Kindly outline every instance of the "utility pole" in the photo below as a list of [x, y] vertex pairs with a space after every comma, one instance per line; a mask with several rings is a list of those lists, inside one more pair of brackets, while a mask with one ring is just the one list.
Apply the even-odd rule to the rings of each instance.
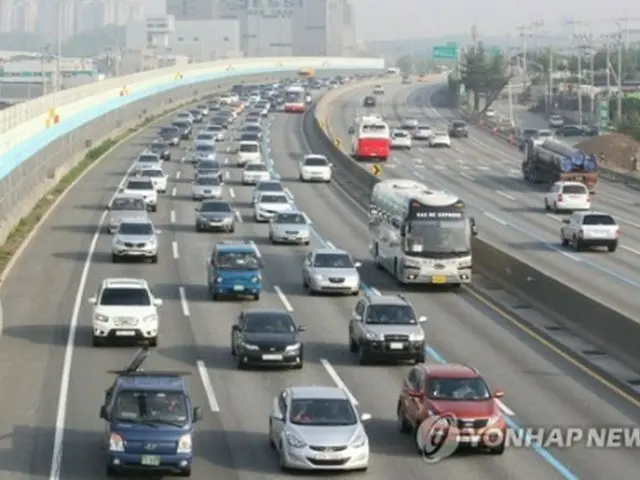
[[548, 77], [547, 94], [546, 111], [547, 115], [550, 115], [552, 110], [553, 94], [553, 83], [554, 63], [554, 59], [553, 48], [549, 46], [548, 67]]
[[63, 0], [57, 0], [57, 22], [56, 45], [56, 58], [55, 81], [54, 92], [60, 91], [62, 87], [61, 74], [62, 39], [63, 17], [63, 11], [62, 4]]
[[622, 70], [622, 61], [623, 57], [622, 53], [623, 47], [623, 43], [622, 32], [619, 25], [618, 40], [618, 74], [617, 72], [618, 80], [618, 85], [617, 108], [617, 117], [618, 121], [622, 121], [622, 99], [623, 93], [622, 89], [623, 85]]
[[577, 56], [578, 66], [578, 100], [579, 120], [579, 124], [582, 125], [583, 123], [583, 113], [582, 90], [582, 53], [583, 52], [579, 51]]

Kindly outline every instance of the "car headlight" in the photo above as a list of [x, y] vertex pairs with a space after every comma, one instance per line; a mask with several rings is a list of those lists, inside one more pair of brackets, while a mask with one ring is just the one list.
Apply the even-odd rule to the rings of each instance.
[[363, 434], [358, 434], [352, 441], [350, 445], [353, 448], [360, 448], [364, 446], [367, 442], [367, 437]]
[[111, 433], [109, 437], [109, 451], [114, 452], [124, 452], [124, 441], [121, 436], [115, 433]]
[[294, 448], [302, 448], [306, 446], [306, 443], [298, 436], [293, 433], [289, 432], [287, 433], [286, 434], [286, 440], [288, 445]]
[[192, 438], [191, 434], [185, 434], [178, 440], [177, 454], [187, 454], [192, 452]]
[[251, 278], [251, 282], [253, 283], [257, 283], [261, 281], [261, 277], [260, 275], [256, 275]]
[[405, 259], [404, 262], [404, 266], [410, 268], [421, 268], [421, 263], [418, 261], [411, 260], [409, 259]]
[[459, 261], [458, 266], [458, 268], [470, 268], [472, 265], [472, 263], [471, 259], [465, 259], [467, 260], [463, 260]]
[[143, 318], [143, 323], [149, 323], [156, 322], [157, 320], [157, 315], [155, 314], [150, 314], [152, 315], [148, 315]]
[[313, 278], [317, 281], [323, 281], [324, 279], [324, 277], [322, 275], [316, 274], [312, 276], [314, 277]]
[[367, 340], [368, 339], [374, 341], [379, 341], [383, 340], [383, 337], [380, 333], [370, 331], [366, 333]]
[[243, 342], [241, 342], [241, 346], [242, 345], [244, 349], [249, 350], [259, 350], [259, 347], [255, 345], [250, 344]]
[[157, 239], [156, 237], [152, 237], [148, 242], [149, 246], [156, 246], [157, 244]]
[[223, 278], [221, 277], [217, 277], [216, 279], [216, 283], [221, 283], [223, 282]]
[[94, 316], [94, 320], [98, 322], [102, 322], [105, 323], [109, 321], [109, 317], [101, 314], [97, 314], [95, 315]]
[[413, 333], [409, 335], [409, 340], [415, 342], [424, 341], [425, 338], [424, 333], [425, 332], [421, 332], [419, 333]]
[[286, 347], [286, 351], [296, 351], [300, 349], [301, 345], [301, 343], [297, 343], [295, 344], [289, 345]]
[[115, 239], [114, 241], [114, 245], [117, 247], [122, 247], [124, 246], [124, 242], [119, 239]]
[[500, 414], [496, 414], [490, 418], [487, 424], [487, 426], [490, 426], [495, 424], [499, 422], [502, 418], [502, 417]]

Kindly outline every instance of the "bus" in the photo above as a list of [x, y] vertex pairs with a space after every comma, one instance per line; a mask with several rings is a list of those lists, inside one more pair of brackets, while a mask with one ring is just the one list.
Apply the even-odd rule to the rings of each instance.
[[305, 89], [298, 85], [294, 85], [287, 88], [285, 92], [285, 96], [284, 111], [291, 113], [301, 113], [305, 111], [306, 102], [305, 101]]
[[414, 180], [390, 179], [377, 183], [372, 190], [369, 208], [370, 251], [377, 267], [388, 271], [400, 284], [430, 284], [458, 286], [472, 282], [472, 264], [471, 237], [477, 234], [475, 220], [466, 213], [464, 202], [456, 196], [444, 191], [436, 191]]
[[310, 68], [301, 68], [298, 73], [299, 79], [305, 81], [311, 79], [311, 78], [315, 77], [316, 73], [314, 69]]
[[354, 126], [350, 130], [352, 137], [352, 154], [355, 160], [376, 160], [386, 161], [390, 154], [391, 144], [390, 128], [386, 122], [379, 116], [371, 115], [373, 116], [364, 116], [357, 119]]

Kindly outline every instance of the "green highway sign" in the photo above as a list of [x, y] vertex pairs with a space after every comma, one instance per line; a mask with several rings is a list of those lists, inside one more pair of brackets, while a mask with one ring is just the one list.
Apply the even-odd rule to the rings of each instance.
[[609, 124], [610, 120], [609, 103], [609, 99], [603, 99], [596, 105], [597, 109], [597, 113], [598, 125], [601, 128], [606, 128]]
[[432, 55], [434, 59], [458, 59], [458, 45], [444, 45], [442, 46], [434, 46], [432, 49]]

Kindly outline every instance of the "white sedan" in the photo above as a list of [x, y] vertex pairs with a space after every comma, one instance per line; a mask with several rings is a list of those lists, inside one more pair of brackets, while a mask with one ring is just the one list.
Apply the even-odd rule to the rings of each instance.
[[412, 141], [411, 136], [408, 132], [401, 130], [394, 130], [391, 135], [391, 148], [399, 149], [403, 149], [410, 150], [412, 146]]
[[136, 177], [143, 177], [147, 178], [151, 180], [157, 192], [161, 193], [165, 193], [167, 189], [168, 175], [160, 168], [150, 168], [144, 169], [138, 171]]
[[262, 163], [247, 163], [244, 168], [241, 175], [242, 179], [242, 183], [245, 185], [254, 185], [262, 181], [269, 180], [270, 178], [270, 173], [266, 165]]
[[304, 182], [311, 181], [330, 182], [332, 177], [332, 165], [325, 156], [314, 154], [306, 155], [299, 164], [299, 179]]
[[451, 147], [451, 140], [449, 135], [447, 131], [434, 131], [432, 135], [429, 140], [429, 147]]
[[280, 213], [293, 211], [293, 208], [286, 194], [278, 192], [264, 192], [259, 195], [254, 206], [254, 217], [257, 222], [267, 222], [277, 214]]

